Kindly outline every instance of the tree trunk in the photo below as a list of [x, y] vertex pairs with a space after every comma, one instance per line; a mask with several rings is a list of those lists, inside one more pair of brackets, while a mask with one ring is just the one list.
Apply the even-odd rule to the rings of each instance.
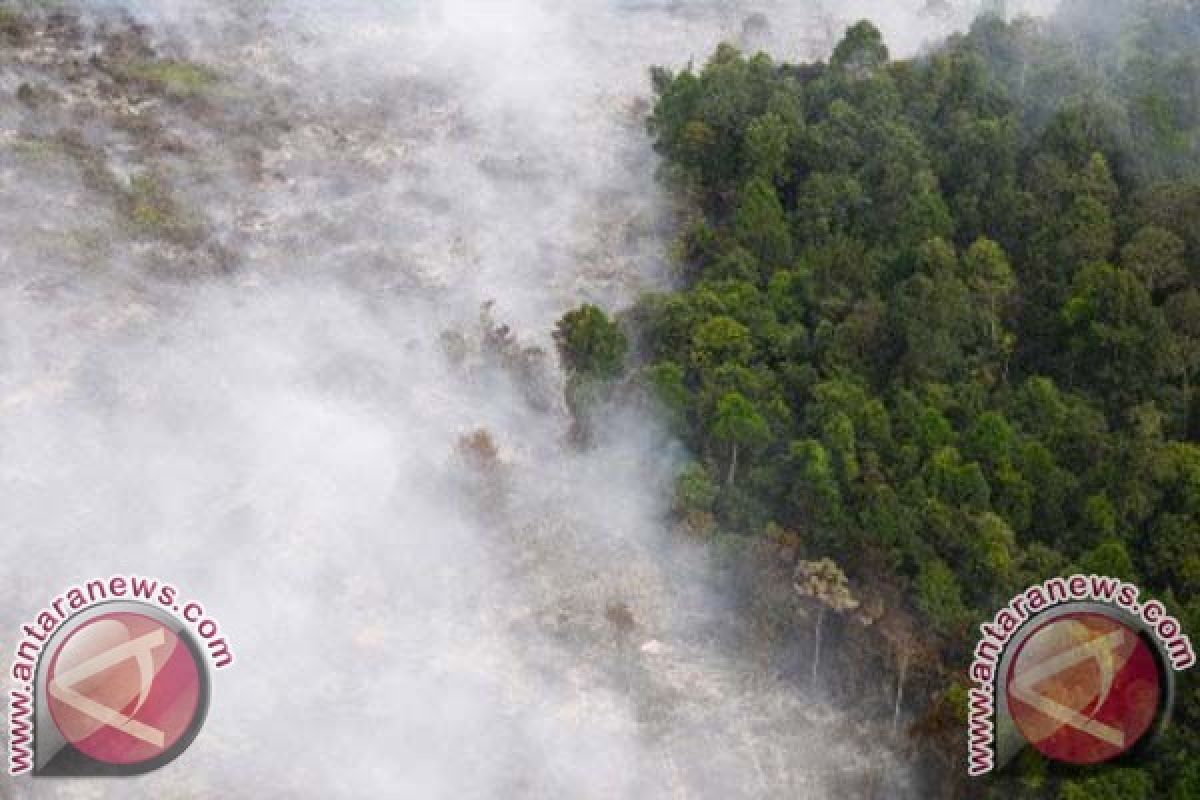
[[738, 453], [737, 442], [732, 442], [731, 457], [727, 477], [727, 486], [732, 487], [734, 483], [736, 473]]
[[899, 659], [896, 691], [895, 694], [892, 724], [892, 731], [894, 735], [898, 728], [899, 719], [903, 700], [903, 694], [908, 666], [908, 658], [906, 654], [902, 654]]
[[993, 351], [997, 351], [999, 342], [997, 332], [998, 323], [997, 320], [997, 304], [994, 296], [989, 293], [987, 300], [989, 317], [988, 320], [988, 329], [989, 345]]
[[822, 625], [825, 608], [824, 604], [820, 604], [818, 611], [815, 628], [814, 645], [814, 652], [812, 666], [812, 681], [814, 685], [817, 683], [820, 657], [820, 652]]
[[1183, 369], [1183, 435], [1185, 440], [1191, 437], [1192, 429], [1191, 425], [1192, 407], [1192, 394], [1190, 369], [1185, 361]]

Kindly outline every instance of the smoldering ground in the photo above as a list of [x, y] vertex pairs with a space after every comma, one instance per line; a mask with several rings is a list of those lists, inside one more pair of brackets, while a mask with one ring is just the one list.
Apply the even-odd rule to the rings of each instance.
[[237, 651], [237, 668], [217, 677], [206, 731], [176, 765], [132, 782], [6, 783], [0, 795], [15, 797], [801, 797], [904, 796], [913, 782], [902, 762], [810, 688], [768, 671], [719, 632], [738, 628], [733, 607], [717, 588], [702, 547], [673, 539], [665, 523], [672, 479], [683, 455], [644, 410], [609, 418], [592, 450], [572, 449], [549, 332], [560, 313], [584, 300], [615, 308], [670, 279], [666, 253], [672, 218], [643, 129], [648, 65], [702, 59], [724, 38], [794, 59], [821, 53], [849, 17], [876, 16], [900, 53], [965, 19], [957, 9], [930, 17], [924, 3], [855, 2], [827, 10], [816, 3], [488, 2], [98, 2], [60, 13], [41, 9], [0, 48], [0, 496], [5, 538], [0, 627], [11, 644], [20, 621], [68, 583], [119, 572], [161, 576], [203, 602]]

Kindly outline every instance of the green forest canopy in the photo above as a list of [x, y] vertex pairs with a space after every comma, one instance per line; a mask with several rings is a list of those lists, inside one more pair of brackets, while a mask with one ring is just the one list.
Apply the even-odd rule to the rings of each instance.
[[[691, 211], [678, 245], [681, 289], [645, 297], [622, 321], [635, 344], [628, 359], [619, 325], [591, 306], [563, 320], [559, 340], [576, 385], [609, 379], [619, 358], [630, 376], [652, 387], [696, 461], [679, 479], [679, 515], [728, 535], [759, 536], [770, 528], [795, 531], [808, 557], [834, 557], [861, 586], [888, 586], [903, 594], [936, 637], [950, 675], [965, 667], [976, 624], [1023, 587], [1077, 569], [1132, 579], [1165, 601], [1191, 632], [1200, 630], [1200, 209], [1200, 11], [1195, 2], [1160, 2], [1126, 14], [1119, 32], [1057, 29], [1052, 23], [985, 17], [926, 57], [892, 61], [878, 29], [864, 21], [850, 28], [827, 63], [788, 65], [722, 45], [702, 69], [652, 70], [657, 101], [648, 125], [669, 181]], [[1184, 675], [1173, 728], [1152, 765], [1064, 779], [1027, 758], [1020, 780], [1022, 796], [1200, 798], [1200, 696]], [[996, 796], [1012, 796], [1012, 786], [996, 785]]]

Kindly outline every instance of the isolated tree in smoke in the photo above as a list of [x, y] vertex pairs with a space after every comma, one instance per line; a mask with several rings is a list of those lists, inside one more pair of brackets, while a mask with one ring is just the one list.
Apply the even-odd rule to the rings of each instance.
[[800, 596], [813, 599], [817, 605], [817, 613], [814, 630], [814, 648], [812, 664], [812, 679], [815, 683], [818, 677], [821, 648], [822, 625], [825, 613], [828, 609], [840, 614], [858, 608], [859, 602], [850, 591], [847, 578], [842, 570], [833, 560], [827, 558], [816, 561], [802, 561], [797, 565], [793, 578], [793, 587]]
[[620, 372], [628, 346], [627, 339], [616, 324], [598, 307], [588, 304], [566, 314], [559, 320], [554, 336], [564, 365], [570, 372], [595, 378], [612, 378]]
[[890, 55], [880, 32], [871, 22], [862, 20], [849, 28], [843, 38], [834, 50], [831, 61], [834, 66], [856, 75], [862, 75], [886, 64]]
[[611, 395], [614, 380], [621, 374], [628, 346], [628, 340], [617, 324], [595, 305], [586, 304], [560, 318], [553, 334], [561, 360], [568, 374], [565, 399], [572, 416], [571, 437], [579, 444], [585, 446], [591, 442], [593, 433], [589, 411]]

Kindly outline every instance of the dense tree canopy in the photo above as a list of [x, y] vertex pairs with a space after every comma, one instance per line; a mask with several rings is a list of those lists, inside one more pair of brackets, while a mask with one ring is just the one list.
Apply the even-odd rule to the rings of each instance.
[[[986, 17], [927, 57], [893, 62], [879, 32], [866, 21], [851, 27], [827, 64], [787, 65], [722, 46], [703, 68], [653, 72], [658, 100], [649, 124], [670, 181], [695, 204], [679, 245], [684, 285], [676, 292], [645, 297], [628, 317], [637, 334], [636, 374], [656, 391], [697, 461], [682, 475], [677, 500], [684, 512], [711, 514], [722, 532], [754, 537], [778, 525], [797, 532], [809, 558], [832, 557], [862, 584], [893, 586], [938, 636], [949, 673], [964, 667], [975, 624], [1018, 589], [1079, 567], [1137, 580], [1200, 632], [1200, 408], [1195, 387], [1200, 355], [1200, 11], [1194, 2], [1162, 2], [1128, 12], [1123, 37], [1106, 36], [1083, 25], [1071, 38], [1051, 24]], [[1034, 782], [1050, 797], [1194, 797], [1195, 773], [1164, 766]], [[1200, 697], [1185, 677], [1174, 735], [1161, 745], [1166, 766], [1200, 758]]]

